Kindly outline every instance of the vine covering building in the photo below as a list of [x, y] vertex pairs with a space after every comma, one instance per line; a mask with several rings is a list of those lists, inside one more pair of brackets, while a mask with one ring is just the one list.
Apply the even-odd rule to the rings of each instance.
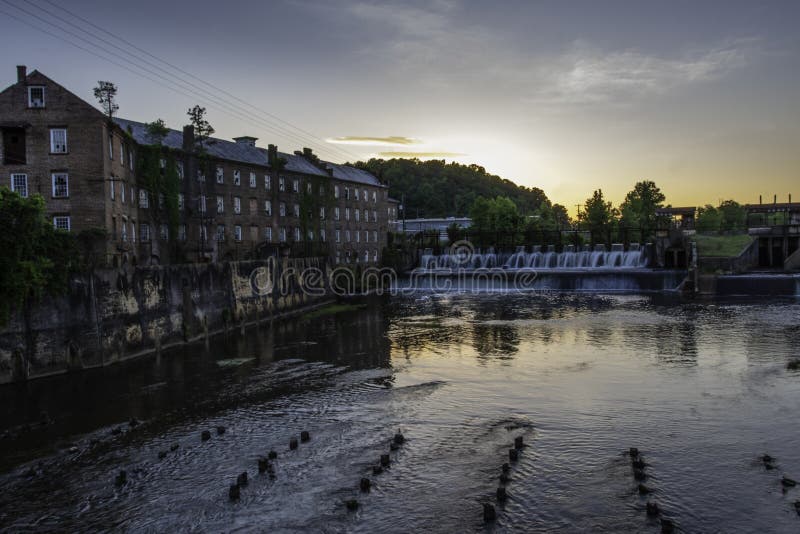
[[145, 123], [117, 118], [111, 120], [99, 110], [44, 75], [17, 66], [17, 82], [0, 93], [0, 183], [25, 196], [39, 193], [45, 200], [47, 212], [56, 227], [73, 232], [95, 232], [103, 260], [109, 265], [214, 261], [255, 258], [278, 254], [328, 256], [333, 263], [371, 265], [379, 264], [395, 206], [388, 197], [388, 189], [367, 171], [321, 160], [308, 148], [290, 154], [279, 152], [276, 146], [258, 147], [254, 137], [240, 137], [232, 141], [214, 138], [197, 139], [191, 126], [154, 133]]

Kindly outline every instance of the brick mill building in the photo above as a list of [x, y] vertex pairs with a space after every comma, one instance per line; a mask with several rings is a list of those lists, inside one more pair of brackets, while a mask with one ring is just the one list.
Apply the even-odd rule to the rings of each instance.
[[17, 82], [0, 93], [0, 184], [24, 195], [40, 194], [45, 200], [47, 213], [56, 227], [73, 232], [104, 229], [100, 247], [108, 265], [249, 259], [278, 254], [327, 256], [333, 264], [379, 264], [394, 206], [388, 197], [388, 189], [369, 173], [353, 167], [322, 161], [309, 148], [291, 154], [279, 152], [275, 145], [259, 148], [254, 137], [238, 137], [234, 141], [212, 138], [199, 143], [191, 126], [156, 137], [142, 122], [107, 117], [96, 108], [37, 71], [28, 74], [25, 67], [17, 67]]

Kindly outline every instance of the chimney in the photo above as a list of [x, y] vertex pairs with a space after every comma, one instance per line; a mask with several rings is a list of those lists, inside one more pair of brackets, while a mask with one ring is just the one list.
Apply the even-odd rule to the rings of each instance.
[[762, 203], [762, 195], [759, 195], [759, 205], [763, 204]]
[[239, 145], [250, 147], [255, 147], [256, 142], [258, 138], [247, 136], [242, 136], [233, 139]]
[[194, 133], [194, 129], [192, 125], [187, 125], [183, 127], [183, 150], [186, 152], [191, 152], [194, 150], [195, 140]]
[[267, 161], [270, 166], [275, 166], [278, 158], [277, 154], [278, 154], [277, 146], [273, 144], [269, 144], [267, 154]]
[[791, 193], [789, 193], [788, 198], [789, 204], [793, 203], [792, 202], [792, 197]]
[[27, 69], [25, 65], [19, 65], [15, 68], [17, 68], [17, 78], [18, 82], [22, 82], [26, 79], [27, 75]]
[[776, 204], [777, 202], [777, 196], [775, 193], [774, 196], [773, 203]]
[[305, 158], [309, 160], [313, 160], [315, 157], [311, 148], [304, 147], [303, 150], [303, 154], [302, 154]]

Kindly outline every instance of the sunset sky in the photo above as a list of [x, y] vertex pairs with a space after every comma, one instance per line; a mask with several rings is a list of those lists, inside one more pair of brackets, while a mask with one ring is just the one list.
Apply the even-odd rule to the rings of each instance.
[[187, 122], [186, 109], [197, 103], [209, 107], [209, 120], [220, 137], [255, 136], [262, 147], [275, 142], [283, 152], [310, 146], [325, 159], [341, 161], [372, 157], [433, 157], [478, 164], [519, 184], [541, 187], [553, 201], [567, 205], [571, 211], [598, 187], [616, 204], [638, 179], [654, 179], [673, 205], [713, 204], [730, 197], [746, 203], [800, 192], [800, 1], [647, 1], [575, 0], [482, 2], [450, 0], [386, 3], [351, 0], [331, 1], [128, 2], [0, 0], [0, 86], [13, 84], [17, 63], [39, 70], [89, 101], [97, 80], [111, 80], [119, 86], [119, 117], [148, 121], [161, 117], [175, 129]]

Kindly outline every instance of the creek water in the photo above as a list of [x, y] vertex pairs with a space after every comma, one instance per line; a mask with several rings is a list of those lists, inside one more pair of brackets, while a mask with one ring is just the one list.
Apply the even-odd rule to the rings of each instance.
[[[681, 532], [798, 532], [800, 520], [794, 504], [800, 497], [800, 488], [782, 489], [781, 476], [800, 479], [799, 418], [800, 372], [787, 370], [787, 363], [800, 353], [800, 304], [797, 300], [694, 303], [660, 295], [563, 293], [450, 293], [371, 299], [363, 309], [308, 320], [293, 319], [229, 334], [120, 365], [1, 388], [0, 530], [33, 531], [450, 532], [659, 532], [659, 520], [644, 513], [647, 500], [656, 501]], [[495, 501], [501, 467], [518, 435], [526, 444], [512, 464], [505, 503]], [[627, 450], [637, 446], [646, 462], [648, 497], [638, 495]], [[275, 449], [274, 478], [257, 473], [257, 459]], [[228, 487], [245, 470], [250, 477], [237, 502], [229, 500]], [[497, 506], [497, 520], [486, 525], [481, 514], [484, 502]], [[391, 465], [378, 476], [371, 471], [383, 454], [391, 454]], [[292, 451], [288, 442], [305, 429], [312, 438]], [[389, 442], [400, 429], [406, 442], [390, 453]], [[371, 492], [359, 492], [360, 478], [371, 478]], [[775, 456], [773, 469], [766, 469], [759, 456]], [[356, 512], [344, 506], [348, 498], [360, 501]], [[118, 471], [126, 470], [126, 483], [114, 484]], [[209, 441], [200, 440], [203, 429], [212, 432]]]

